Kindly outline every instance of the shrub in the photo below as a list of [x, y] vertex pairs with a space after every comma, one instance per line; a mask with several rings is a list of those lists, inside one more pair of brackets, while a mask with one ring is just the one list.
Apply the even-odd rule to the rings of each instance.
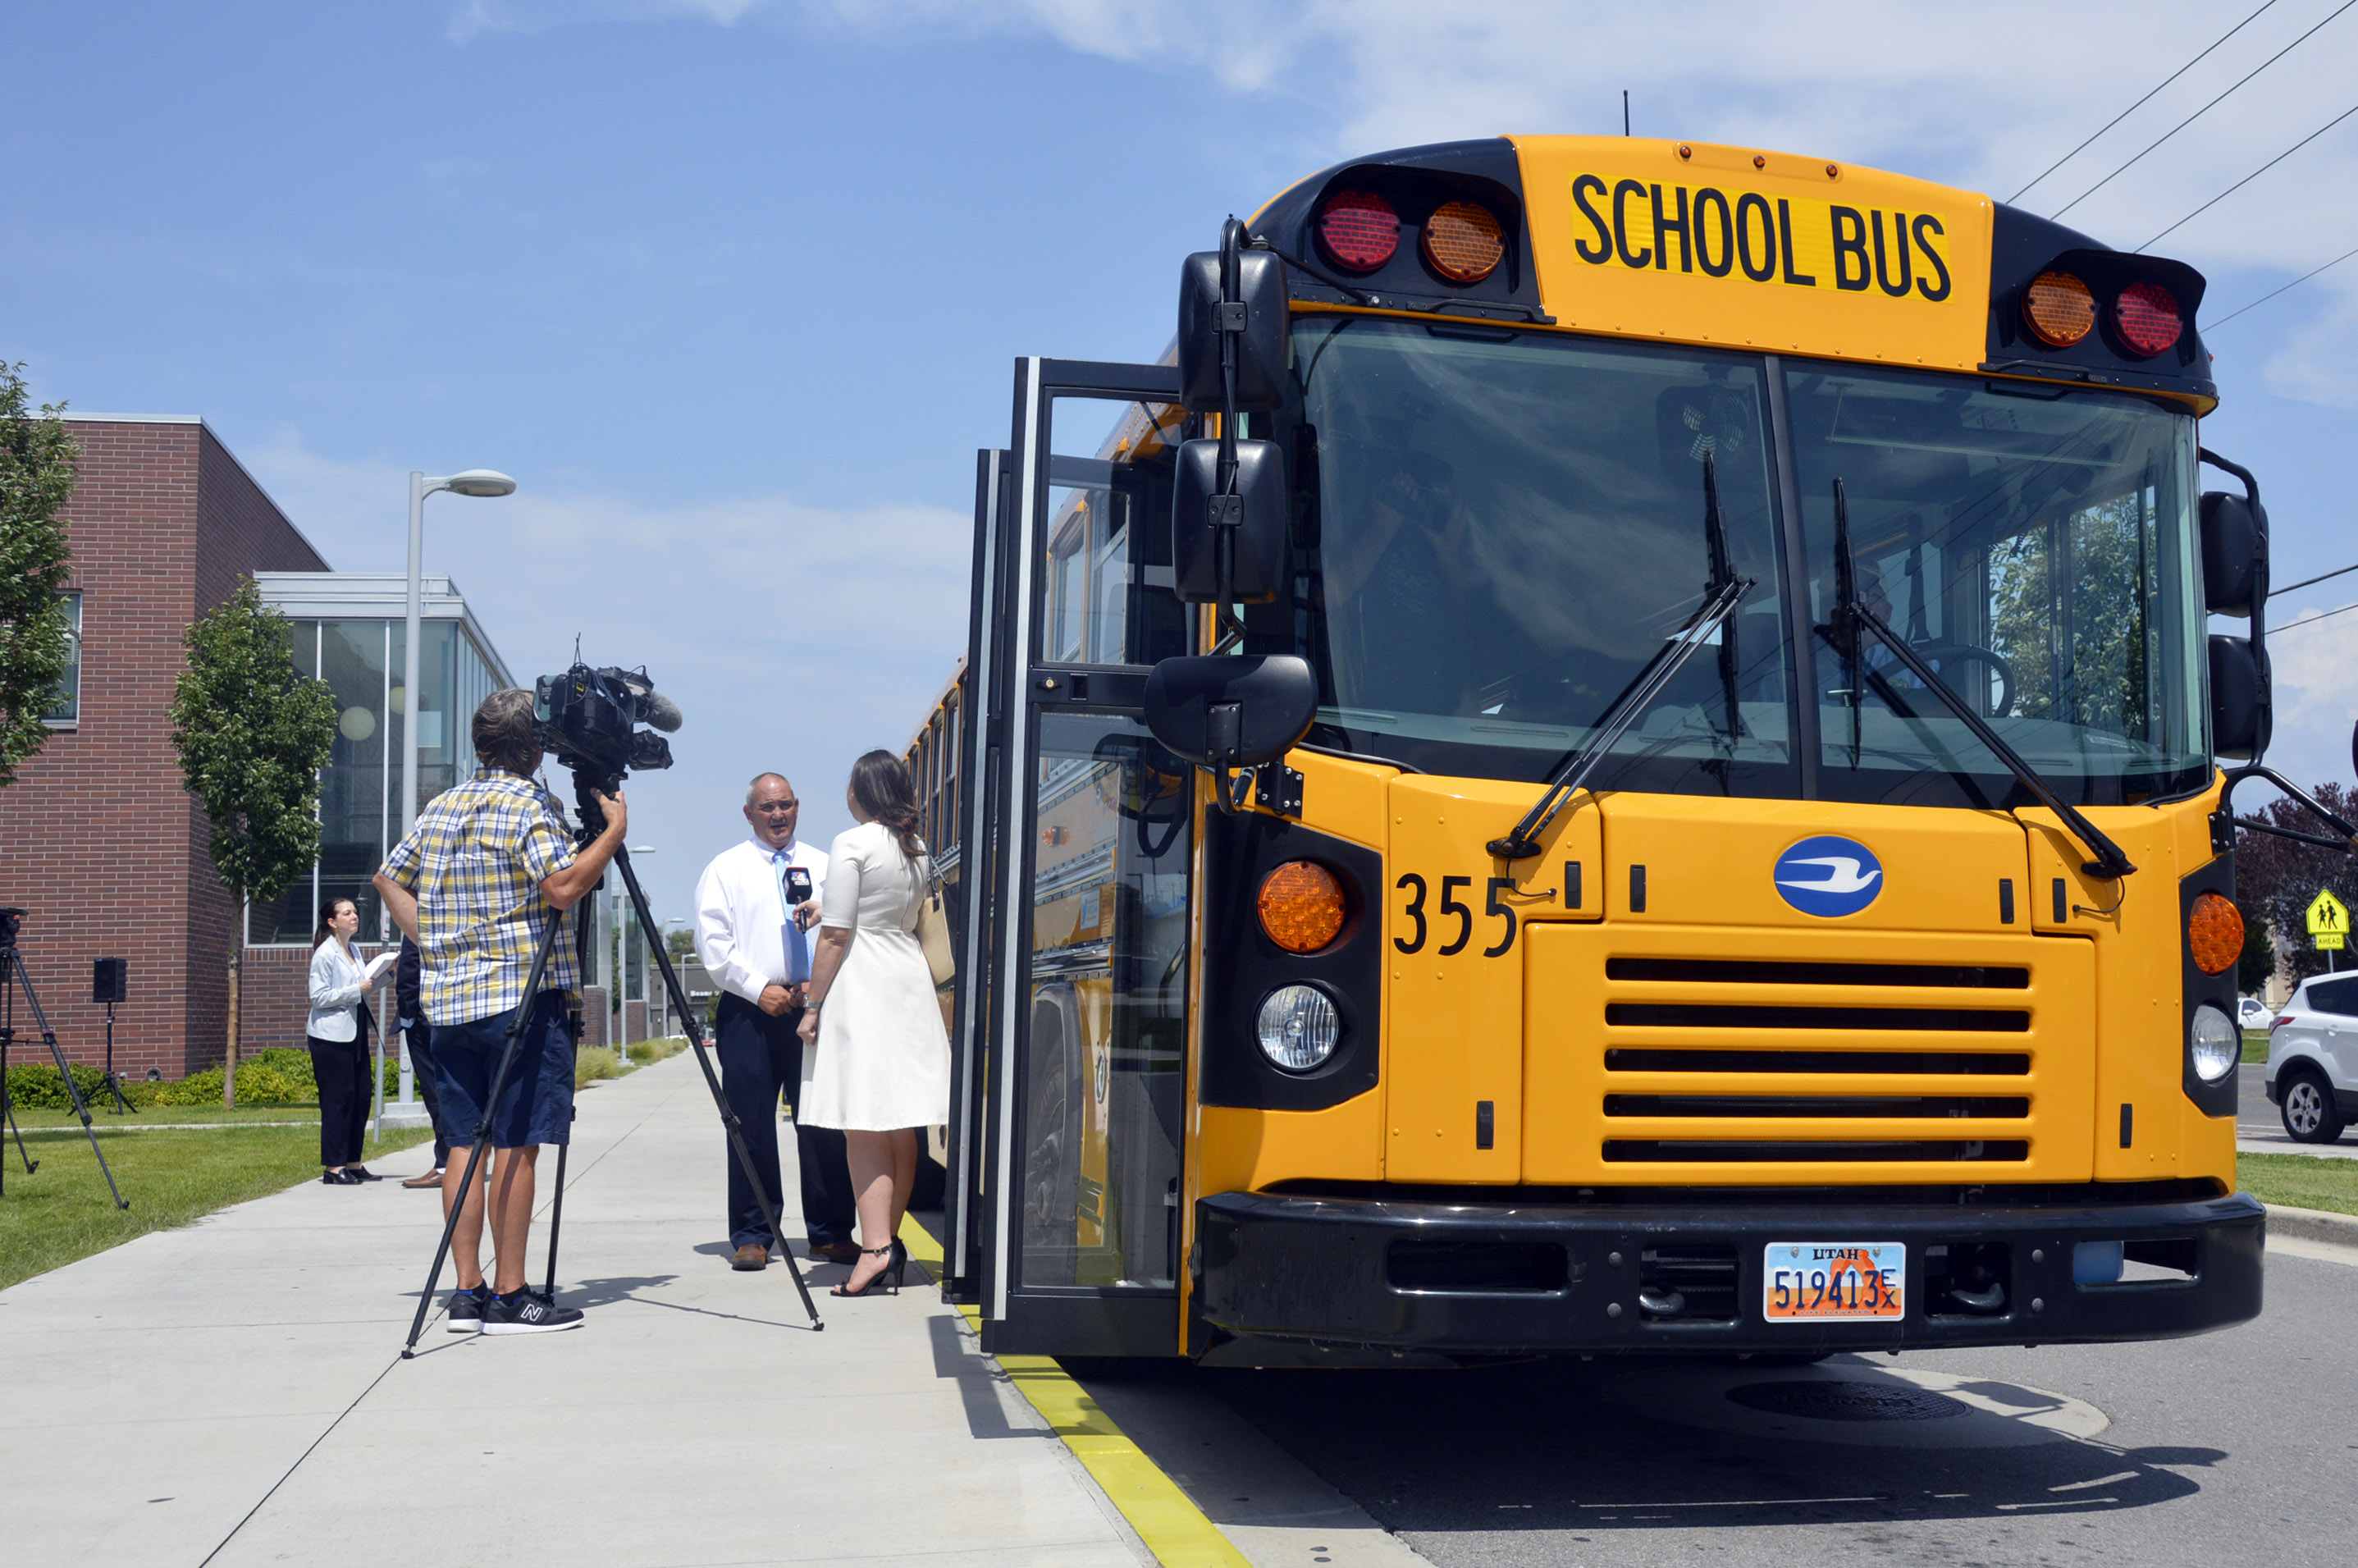
[[683, 1037], [635, 1041], [628, 1046], [629, 1058], [636, 1065], [646, 1065], [665, 1059], [687, 1048], [687, 1043]]
[[[70, 1110], [72, 1103], [62, 1078], [54, 1065], [48, 1063], [12, 1064], [7, 1070], [7, 1089], [14, 1104], [29, 1108]], [[85, 1102], [93, 1102], [103, 1087], [103, 1076], [100, 1069], [81, 1064], [70, 1064], [70, 1071]]]
[[580, 1048], [576, 1056], [576, 1087], [580, 1088], [593, 1082], [618, 1077], [623, 1070], [617, 1052], [611, 1048], [600, 1046]]

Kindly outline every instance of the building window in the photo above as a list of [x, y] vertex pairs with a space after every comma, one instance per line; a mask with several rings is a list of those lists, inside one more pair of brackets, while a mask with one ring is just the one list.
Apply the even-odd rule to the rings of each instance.
[[80, 685], [81, 663], [81, 594], [80, 590], [70, 590], [61, 596], [65, 601], [68, 625], [69, 663], [60, 680], [56, 702], [43, 716], [45, 723], [54, 727], [70, 728], [78, 725]]

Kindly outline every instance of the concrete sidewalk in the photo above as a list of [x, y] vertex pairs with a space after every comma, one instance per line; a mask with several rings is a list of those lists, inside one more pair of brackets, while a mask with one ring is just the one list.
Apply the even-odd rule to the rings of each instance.
[[[124, 1246], [0, 1292], [7, 1428], [0, 1442], [11, 1561], [137, 1564], [329, 1563], [343, 1568], [442, 1563], [741, 1564], [771, 1563], [1131, 1564], [1152, 1561], [1127, 1524], [929, 1285], [888, 1299], [838, 1300], [818, 1293], [847, 1272], [834, 1264], [808, 1270], [827, 1331], [811, 1334], [784, 1269], [733, 1273], [721, 1225], [724, 1136], [696, 1064], [684, 1055], [583, 1093], [568, 1174], [558, 1299], [588, 1310], [588, 1325], [568, 1334], [494, 1339], [445, 1334], [438, 1313], [415, 1360], [396, 1359], [438, 1230], [438, 1202], [389, 1182], [352, 1189], [308, 1184]], [[545, 1155], [533, 1274], [541, 1275], [553, 1152]], [[415, 1152], [387, 1162], [391, 1174], [418, 1169]]]

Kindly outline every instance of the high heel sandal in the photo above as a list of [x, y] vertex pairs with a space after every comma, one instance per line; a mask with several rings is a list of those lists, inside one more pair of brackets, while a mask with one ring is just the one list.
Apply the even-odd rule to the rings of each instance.
[[[898, 1270], [888, 1264], [885, 1269], [880, 1269], [866, 1283], [857, 1290], [846, 1288], [848, 1283], [836, 1285], [828, 1293], [833, 1296], [850, 1298], [880, 1293], [888, 1271], [893, 1274], [890, 1293], [897, 1294], [900, 1281]], [[897, 1238], [892, 1245], [882, 1248], [860, 1249], [864, 1256], [886, 1256], [893, 1253], [899, 1245]]]

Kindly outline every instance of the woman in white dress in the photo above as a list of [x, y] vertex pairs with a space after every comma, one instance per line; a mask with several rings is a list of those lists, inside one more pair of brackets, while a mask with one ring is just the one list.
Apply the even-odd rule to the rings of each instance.
[[914, 930], [929, 883], [930, 861], [915, 832], [917, 806], [905, 765], [891, 752], [874, 750], [854, 762], [847, 805], [860, 825], [836, 838], [830, 851], [820, 931], [800, 1033], [806, 1044], [797, 1119], [844, 1130], [863, 1254], [834, 1295], [865, 1295], [890, 1270], [896, 1291], [907, 1254], [896, 1237], [915, 1173], [918, 1130], [946, 1121], [949, 1081], [948, 1043], [929, 965]]

